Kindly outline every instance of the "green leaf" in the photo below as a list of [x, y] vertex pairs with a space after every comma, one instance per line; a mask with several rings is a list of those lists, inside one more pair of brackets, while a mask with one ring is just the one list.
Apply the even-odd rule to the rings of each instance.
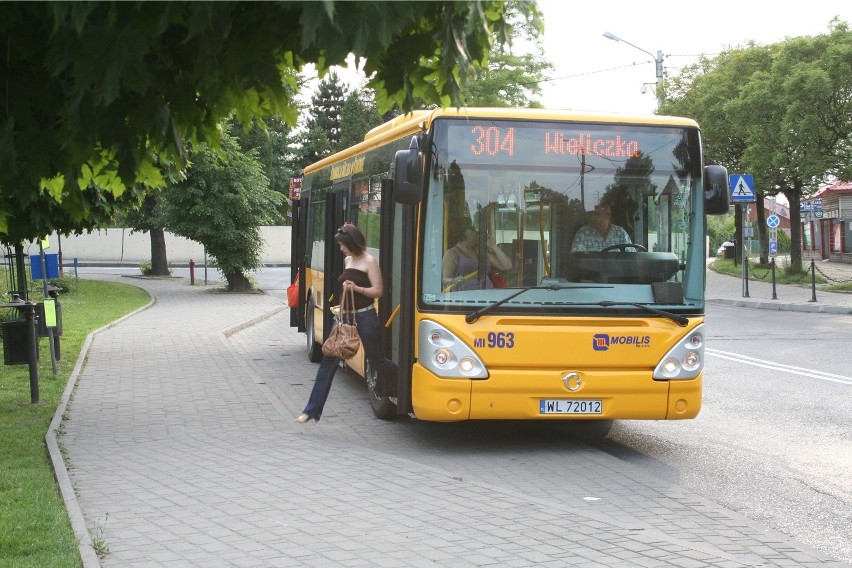
[[51, 178], [42, 178], [40, 188], [48, 194], [53, 199], [58, 202], [60, 202], [65, 184], [65, 176], [58, 174]]

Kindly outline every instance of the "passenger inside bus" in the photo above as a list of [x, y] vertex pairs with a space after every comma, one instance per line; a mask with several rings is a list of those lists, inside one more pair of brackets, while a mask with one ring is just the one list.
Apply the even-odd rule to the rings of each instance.
[[[478, 255], [480, 234], [475, 228], [469, 225], [462, 225], [457, 232], [454, 246], [447, 250], [442, 261], [442, 280], [445, 291], [479, 289], [479, 260]], [[488, 274], [485, 283], [485, 288], [503, 287], [494, 271], [509, 271], [512, 267], [511, 259], [502, 249], [494, 244], [492, 236], [488, 236], [486, 246], [486, 254], [485, 269]]]
[[627, 232], [620, 226], [611, 223], [612, 214], [610, 204], [604, 201], [595, 206], [594, 210], [588, 213], [588, 222], [580, 227], [575, 234], [572, 244], [572, 252], [602, 251], [607, 248], [619, 245], [633, 244]]

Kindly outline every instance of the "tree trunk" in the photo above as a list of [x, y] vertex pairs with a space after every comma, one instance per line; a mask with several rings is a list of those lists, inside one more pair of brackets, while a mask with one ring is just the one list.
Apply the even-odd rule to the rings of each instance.
[[789, 204], [790, 222], [790, 268], [793, 274], [802, 273], [802, 237], [800, 207], [801, 197], [801, 192], [794, 189], [788, 189], [783, 192], [787, 199]]
[[769, 261], [768, 248], [768, 233], [765, 218], [765, 196], [761, 193], [757, 193], [755, 206], [756, 208], [756, 222], [758, 230], [758, 235], [760, 248], [759, 257], [759, 263], [762, 265], [768, 265]]
[[739, 204], [735, 204], [735, 246], [734, 267], [738, 266], [742, 261], [742, 256], [744, 248], [744, 229], [742, 219], [743, 221], [743, 205]]
[[225, 279], [226, 277], [228, 291], [235, 292], [241, 292], [248, 291], [253, 289], [252, 284], [242, 271], [234, 271], [225, 273]]
[[25, 261], [24, 247], [22, 243], [19, 243], [14, 246], [14, 258], [16, 282], [15, 284], [17, 288], [16, 292], [19, 294], [21, 300], [25, 301], [29, 301], [29, 292], [27, 286], [26, 266]]
[[151, 276], [169, 276], [170, 272], [169, 273], [165, 241], [164, 229], [150, 229], [151, 251]]

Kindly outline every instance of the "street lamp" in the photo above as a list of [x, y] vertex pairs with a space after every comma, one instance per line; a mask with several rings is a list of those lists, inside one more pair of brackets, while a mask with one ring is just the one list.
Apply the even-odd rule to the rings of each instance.
[[[659, 91], [659, 87], [663, 79], [663, 55], [661, 50], [658, 50], [656, 56], [655, 56], [650, 52], [635, 45], [609, 32], [604, 32], [603, 36], [613, 41], [625, 43], [649, 55], [654, 59], [656, 66], [656, 94], [658, 98], [658, 103], [662, 102]], [[644, 87], [648, 84], [643, 84], [643, 93], [645, 92]]]

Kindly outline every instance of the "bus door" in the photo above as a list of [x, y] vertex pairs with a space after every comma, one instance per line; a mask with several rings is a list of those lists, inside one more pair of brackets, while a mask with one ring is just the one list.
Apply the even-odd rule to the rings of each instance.
[[[396, 411], [400, 414], [412, 413], [411, 398], [411, 371], [413, 364], [414, 332], [414, 287], [416, 236], [416, 207], [395, 202], [392, 196], [390, 180], [384, 180], [382, 185], [381, 248], [379, 261], [383, 274], [385, 293], [379, 307], [379, 318], [384, 326], [384, 353], [399, 366], [399, 376], [396, 391]], [[389, 394], [393, 397], [393, 386]]]
[[[299, 281], [299, 290], [305, 291], [305, 278], [306, 256], [305, 245], [303, 235], [305, 234], [302, 217], [301, 200], [296, 199], [291, 201], [291, 249], [290, 253], [291, 257], [290, 268], [291, 266], [291, 272], [290, 276], [291, 280], [298, 275]], [[300, 300], [296, 309], [290, 309], [290, 327], [296, 327], [299, 332], [306, 332], [305, 319], [305, 308], [304, 303]]]
[[332, 328], [334, 316], [329, 307], [338, 303], [337, 292], [337, 281], [343, 271], [343, 256], [334, 237], [336, 231], [349, 219], [350, 195], [350, 184], [348, 179], [334, 184], [332, 190], [328, 192], [326, 206], [326, 226], [324, 276], [323, 342], [327, 337]]

